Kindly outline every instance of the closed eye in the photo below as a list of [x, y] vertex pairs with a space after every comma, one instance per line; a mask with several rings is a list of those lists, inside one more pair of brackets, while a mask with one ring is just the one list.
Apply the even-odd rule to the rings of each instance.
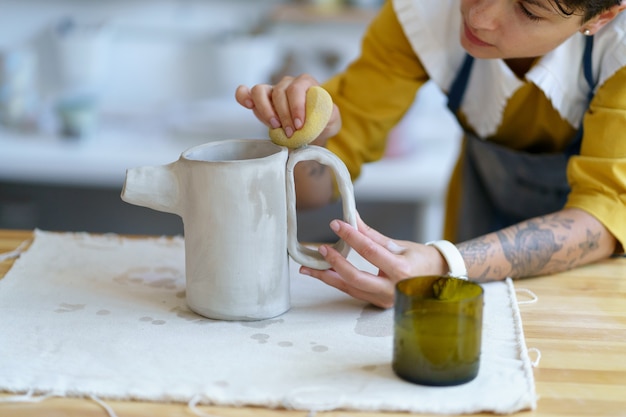
[[529, 11], [523, 4], [524, 3], [519, 2], [518, 5], [521, 12], [525, 17], [533, 21], [537, 21], [542, 19], [538, 16]]

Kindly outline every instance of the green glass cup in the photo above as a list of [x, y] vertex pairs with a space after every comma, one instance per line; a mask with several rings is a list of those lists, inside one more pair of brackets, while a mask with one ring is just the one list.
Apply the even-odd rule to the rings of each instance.
[[479, 368], [482, 337], [482, 316], [484, 297], [483, 288], [477, 283], [463, 279], [444, 276], [425, 276], [406, 279], [396, 283], [394, 313], [394, 345], [392, 367], [396, 375], [405, 380], [422, 385], [437, 386], [459, 385], [470, 381], [477, 376]]

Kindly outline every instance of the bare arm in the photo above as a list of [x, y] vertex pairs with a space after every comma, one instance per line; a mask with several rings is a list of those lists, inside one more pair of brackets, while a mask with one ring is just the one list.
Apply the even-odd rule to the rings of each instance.
[[332, 170], [326, 166], [314, 161], [302, 161], [295, 166], [294, 173], [296, 192], [296, 205], [297, 209], [311, 209], [323, 207], [331, 201], [333, 196], [333, 179]]
[[[609, 257], [615, 250], [617, 241], [605, 227], [591, 215], [579, 209], [565, 209], [555, 213], [531, 219], [501, 230], [457, 245], [465, 261], [470, 278], [483, 282], [501, 280], [507, 277], [517, 278], [556, 273]], [[437, 249], [419, 243], [390, 239], [371, 228], [360, 220], [358, 230], [339, 220], [332, 220], [331, 227], [339, 237], [345, 240], [353, 249], [379, 269], [377, 276], [358, 269], [329, 245], [320, 245], [320, 252], [331, 265], [331, 269], [323, 271], [302, 267], [301, 272], [319, 279], [357, 298], [365, 300], [384, 308], [392, 307], [394, 300], [394, 287], [397, 282], [408, 277], [422, 275], [439, 275], [448, 273], [447, 263]]]
[[511, 277], [517, 278], [556, 273], [606, 258], [614, 252], [616, 245], [616, 240], [602, 224], [587, 212], [577, 209], [565, 209], [555, 213], [534, 218], [512, 226], [457, 245], [465, 261], [469, 276], [483, 282]]

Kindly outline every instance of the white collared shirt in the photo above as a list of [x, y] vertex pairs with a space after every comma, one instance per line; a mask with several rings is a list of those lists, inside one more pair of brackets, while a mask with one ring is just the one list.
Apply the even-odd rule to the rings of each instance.
[[[459, 41], [461, 25], [460, 0], [393, 0], [393, 6], [408, 39], [430, 77], [443, 90], [447, 92], [465, 58], [465, 52]], [[584, 35], [576, 34], [540, 59], [525, 76], [526, 80], [535, 84], [546, 94], [554, 107], [574, 128], [578, 127], [587, 108], [588, 85], [584, 77], [582, 58], [585, 44]], [[501, 59], [479, 60], [475, 61], [461, 108], [469, 123], [480, 137], [487, 137], [494, 134], [500, 124], [507, 101], [523, 83]], [[626, 13], [621, 13], [594, 36], [593, 63], [593, 73], [599, 87], [619, 69], [626, 66]]]

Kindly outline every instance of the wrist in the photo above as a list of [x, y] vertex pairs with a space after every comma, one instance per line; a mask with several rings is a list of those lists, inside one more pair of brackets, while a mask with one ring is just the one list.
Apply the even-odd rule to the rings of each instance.
[[447, 268], [447, 275], [454, 277], [467, 279], [467, 269], [463, 258], [457, 247], [449, 241], [441, 240], [428, 242], [424, 245], [433, 247], [438, 251], [445, 261]]

